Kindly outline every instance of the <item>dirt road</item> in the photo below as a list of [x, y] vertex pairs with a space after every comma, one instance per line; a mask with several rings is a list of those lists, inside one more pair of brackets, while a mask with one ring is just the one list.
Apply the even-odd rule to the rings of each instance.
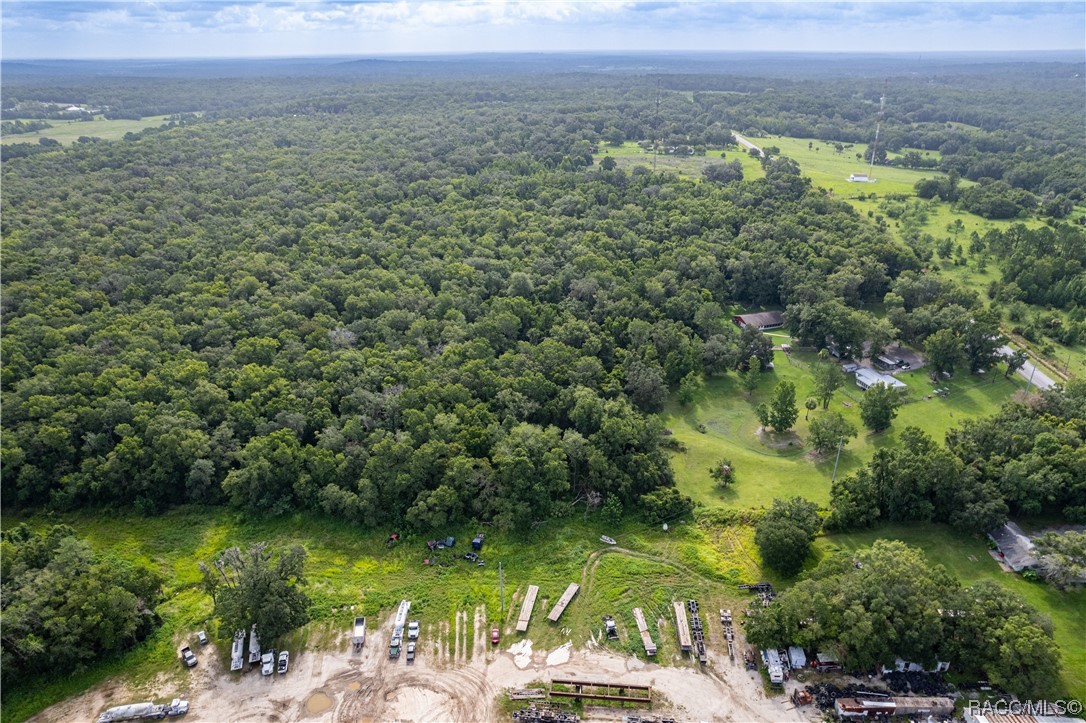
[[[164, 682], [160, 689], [134, 694], [119, 683], [109, 683], [46, 710], [33, 721], [93, 721], [106, 707], [153, 698], [160, 700], [185, 694], [191, 705], [186, 721], [251, 721], [344, 723], [365, 720], [432, 721], [485, 721], [501, 719], [494, 704], [502, 691], [556, 678], [570, 678], [649, 685], [667, 701], [651, 711], [684, 720], [749, 722], [806, 720], [785, 698], [766, 699], [759, 677], [730, 662], [725, 654], [710, 649], [710, 665], [704, 669], [664, 667], [602, 650], [572, 650], [567, 661], [548, 666], [547, 659], [563, 661], [567, 657], [542, 648], [516, 663], [508, 644], [498, 651], [489, 644], [485, 609], [458, 615], [454, 627], [447, 623], [425, 626], [414, 665], [408, 665], [403, 657], [393, 662], [386, 656], [392, 620], [368, 635], [363, 652], [355, 653], [349, 644], [349, 630], [327, 651], [292, 651], [291, 669], [285, 676], [262, 676], [256, 668], [237, 674], [224, 670], [211, 646], [200, 651], [200, 665], [190, 672], [191, 690], [179, 692], [173, 684]], [[621, 719], [621, 712], [593, 706], [586, 719]]]

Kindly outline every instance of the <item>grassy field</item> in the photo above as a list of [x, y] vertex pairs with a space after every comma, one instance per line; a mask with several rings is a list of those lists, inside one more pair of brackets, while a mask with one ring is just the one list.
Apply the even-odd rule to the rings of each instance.
[[[808, 429], [803, 402], [814, 389], [809, 367], [816, 358], [810, 353], [774, 354], [774, 371], [763, 373], [761, 383], [749, 400], [733, 374], [710, 380], [692, 404], [684, 408], [672, 399], [666, 407], [661, 419], [687, 451], [672, 454], [671, 460], [679, 489], [702, 504], [742, 508], [769, 506], [775, 497], [799, 495], [823, 505], [828, 502], [835, 455], [815, 459], [804, 445]], [[862, 393], [848, 377], [845, 387], [835, 393], [829, 408], [840, 412], [856, 426], [860, 435], [849, 442], [841, 454], [838, 475], [848, 474], [868, 461], [877, 448], [897, 446], [899, 432], [909, 426], [919, 427], [939, 441], [963, 419], [992, 414], [1016, 390], [1026, 386], [1021, 378], [1006, 379], [996, 370], [982, 377], [961, 374], [939, 385], [951, 389], [945, 398], [930, 395], [935, 386], [922, 368], [896, 375], [909, 386], [909, 403], [902, 406], [891, 428], [879, 434], [867, 433], [860, 419], [858, 405]], [[757, 433], [756, 404], [768, 401], [776, 384], [787, 379], [796, 386], [796, 399], [801, 411], [793, 437], [761, 439]], [[738, 481], [727, 490], [721, 490], [707, 473], [711, 465], [721, 458], [731, 458]], [[821, 406], [810, 415], [812, 420], [822, 413]], [[698, 424], [705, 425], [705, 433], [698, 431]]]
[[[179, 509], [155, 518], [83, 514], [30, 518], [32, 526], [68, 523], [97, 549], [161, 571], [169, 580], [165, 601], [157, 609], [165, 624], [149, 639], [116, 661], [23, 688], [5, 690], [2, 721], [22, 720], [54, 702], [83, 691], [109, 677], [122, 674], [138, 689], [164, 673], [183, 684], [185, 673], [176, 660], [181, 639], [202, 628], [215, 635], [211, 599], [200, 591], [198, 561], [211, 561], [224, 547], [265, 541], [276, 547], [299, 543], [308, 549], [307, 572], [314, 622], [279, 643], [317, 648], [347, 644], [338, 635], [348, 631], [354, 615], [369, 615], [372, 625], [382, 624], [401, 599], [412, 599], [412, 614], [426, 627], [453, 624], [458, 611], [470, 612], [485, 604], [487, 625], [501, 625], [504, 647], [526, 636], [537, 649], [552, 649], [570, 640], [579, 647], [592, 638], [629, 654], [645, 658], [631, 610], [636, 605], [644, 608], [659, 649], [657, 660], [669, 665], [692, 665], [679, 651], [673, 625], [653, 622], [669, 616], [670, 600], [695, 597], [710, 609], [744, 607], [748, 597], [740, 595], [735, 584], [764, 579], [750, 527], [704, 529], [691, 521], [674, 521], [668, 533], [636, 521], [605, 527], [594, 517], [551, 521], [523, 535], [488, 532], [482, 555], [487, 564], [482, 569], [459, 558], [476, 529], [441, 530], [458, 538], [447, 565], [423, 566], [426, 537], [406, 535], [396, 547], [385, 548], [385, 532], [364, 531], [352, 525], [306, 515], [255, 522], [221, 509]], [[520, 601], [530, 583], [541, 588], [527, 636], [514, 633]], [[545, 620], [550, 608], [571, 581], [582, 588], [557, 626]], [[612, 614], [619, 623], [620, 641], [606, 643], [602, 639], [602, 614]], [[599, 542], [600, 533], [618, 540], [616, 549]], [[499, 561], [504, 573], [504, 600], [499, 596]], [[4, 517], [5, 529], [24, 520]], [[710, 639], [720, 643], [718, 630], [709, 631]], [[218, 647], [227, 656], [229, 644]]]
[[[759, 161], [738, 148], [730, 148], [725, 151], [717, 150], [710, 150], [703, 156], [672, 156], [660, 154], [655, 155], [656, 170], [661, 171], [671, 171], [684, 178], [701, 179], [704, 168], [712, 164], [727, 163], [738, 159], [743, 165], [744, 180], [751, 180], [765, 176]], [[619, 168], [629, 171], [638, 166], [653, 167], [654, 157], [640, 148], [635, 142], [627, 142], [620, 146], [602, 145], [594, 158], [596, 165], [605, 157], [610, 156], [614, 158]]]
[[52, 120], [53, 127], [31, 133], [6, 135], [0, 140], [2, 144], [23, 143], [37, 143], [40, 138], [45, 137], [54, 139], [65, 145], [74, 143], [79, 136], [97, 137], [106, 140], [120, 140], [126, 133], [139, 131], [149, 127], [156, 127], [168, 122], [168, 115], [146, 117], [140, 120], [107, 120], [101, 116], [95, 116], [95, 120], [85, 122]]
[[1061, 684], [1063, 689], [1079, 700], [1086, 700], [1086, 595], [1086, 591], [1061, 592], [1046, 584], [1028, 581], [1017, 575], [1003, 572], [989, 554], [986, 539], [964, 536], [961, 532], [941, 525], [925, 524], [904, 525], [884, 525], [874, 530], [848, 534], [839, 534], [821, 538], [815, 543], [822, 552], [838, 549], [847, 551], [871, 545], [876, 539], [896, 539], [923, 549], [929, 561], [943, 566], [965, 584], [984, 579], [991, 579], [1022, 597], [1051, 619], [1056, 639], [1063, 651]]

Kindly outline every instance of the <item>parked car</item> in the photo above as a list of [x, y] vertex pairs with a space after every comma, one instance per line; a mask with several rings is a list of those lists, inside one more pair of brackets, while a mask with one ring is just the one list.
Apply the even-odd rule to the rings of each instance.
[[275, 669], [275, 651], [273, 650], [262, 654], [261, 659], [261, 673], [265, 676], [269, 676], [273, 674]]
[[413, 664], [415, 657], [416, 643], [411, 642], [407, 644], [406, 653], [406, 662], [409, 664]]
[[278, 660], [278, 674], [282, 675], [287, 673], [289, 665], [289, 652], [284, 650], [279, 653]]
[[198, 631], [196, 635], [198, 641], [200, 645], [204, 645], [208, 644], [209, 640], [207, 635], [205, 631]]
[[499, 643], [500, 635], [499, 628], [495, 627], [491, 629], [491, 633], [490, 638], [492, 644], [496, 645]]

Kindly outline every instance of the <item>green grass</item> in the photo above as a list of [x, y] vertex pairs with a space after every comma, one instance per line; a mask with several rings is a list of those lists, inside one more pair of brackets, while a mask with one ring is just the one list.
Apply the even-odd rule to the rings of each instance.
[[[860, 160], [855, 157], [858, 152], [868, 159], [867, 145], [858, 143], [839, 154], [834, 151], [833, 145], [814, 140], [779, 136], [748, 139], [760, 147], [775, 146], [781, 149], [781, 155], [795, 160], [804, 172], [817, 185], [827, 189], [840, 198], [850, 198], [860, 194], [876, 194], [882, 196], [893, 193], [913, 194], [913, 186], [919, 180], [926, 177], [941, 177], [945, 175], [935, 170], [917, 170], [879, 166], [870, 171], [869, 160]], [[869, 174], [877, 180], [872, 183], [853, 183], [848, 181], [850, 174]], [[920, 151], [922, 155], [926, 154], [938, 158], [938, 153]], [[889, 154], [892, 159], [900, 154]]]
[[[182, 687], [186, 674], [177, 661], [177, 648], [202, 627], [220, 642], [219, 655], [229, 655], [229, 631], [218, 631], [211, 618], [212, 601], [199, 590], [198, 561], [212, 559], [223, 547], [265, 541], [276, 546], [299, 543], [308, 549], [307, 574], [314, 622], [278, 640], [275, 647], [344, 650], [346, 632], [354, 615], [367, 615], [373, 626], [383, 625], [401, 598], [412, 599], [412, 616], [426, 626], [454, 623], [457, 612], [467, 612], [470, 626], [474, 608], [486, 605], [486, 626], [501, 626], [503, 649], [523, 637], [531, 638], [535, 650], [550, 650], [568, 641], [581, 648], [590, 638], [620, 654], [645, 658], [631, 610], [635, 606], [644, 607], [661, 665], [696, 667], [690, 657], [679, 653], [670, 602], [696, 597], [705, 609], [743, 610], [750, 601], [735, 585], [764, 579], [783, 589], [789, 581], [763, 569], [749, 525], [715, 526], [690, 520], [673, 522], [670, 532], [634, 520], [610, 527], [596, 517], [553, 520], [532, 531], [509, 534], [489, 530], [482, 554], [488, 565], [481, 569], [459, 559], [447, 567], [423, 567], [426, 536], [405, 534], [397, 547], [384, 547], [385, 531], [371, 531], [309, 514], [258, 522], [227, 510], [187, 508], [150, 519], [133, 515], [44, 515], [25, 520], [34, 526], [69, 523], [98, 550], [156, 568], [169, 578], [165, 601], [156, 609], [165, 623], [151, 638], [124, 655], [77, 673], [5, 690], [2, 721], [24, 720], [50, 705], [117, 676], [135, 691], [150, 694], [152, 685], [161, 688], [162, 673]], [[990, 575], [1019, 592], [1053, 619], [1065, 656], [1065, 684], [1071, 691], [1083, 690], [1082, 655], [1071, 643], [1083, 639], [1083, 593], [1063, 594], [1000, 573], [980, 540], [963, 538], [940, 526], [912, 526], [822, 538], [808, 566], [831, 547], [851, 549], [884, 536], [918, 545], [966, 582]], [[541, 588], [527, 635], [513, 631], [521, 599], [529, 583]], [[571, 581], [582, 587], [557, 626], [546, 621], [548, 609]], [[619, 641], [604, 640], [602, 615], [614, 615], [619, 627]], [[474, 528], [447, 530], [458, 538], [457, 557], [465, 551]], [[719, 628], [710, 624], [706, 629], [710, 644], [721, 644]], [[753, 486], [759, 474], [751, 468], [739, 483]], [[500, 600], [497, 563], [503, 562], [504, 600]], [[617, 538], [618, 549], [598, 541], [601, 532]], [[24, 520], [8, 515], [2, 522], [6, 528]]]
[[[579, 647], [592, 637], [601, 638], [603, 614], [613, 615], [619, 622], [621, 640], [605, 643], [629, 655], [645, 656], [630, 609], [643, 606], [659, 649], [657, 660], [665, 664], [691, 665], [689, 658], [680, 655], [671, 623], [659, 630], [656, 617], [670, 618], [670, 600], [696, 597], [708, 606], [740, 608], [745, 602], [734, 585], [763, 578], [749, 528], [706, 530], [689, 521], [673, 524], [670, 533], [636, 521], [605, 527], [597, 518], [554, 520], [526, 533], [504, 534], [488, 530], [481, 569], [460, 559], [476, 529], [441, 530], [458, 538], [450, 566], [424, 567], [426, 536], [405, 534], [397, 547], [384, 546], [386, 531], [367, 531], [348, 524], [309, 515], [255, 521], [228, 510], [186, 508], [153, 518], [85, 513], [29, 518], [31, 526], [68, 523], [98, 550], [159, 570], [168, 580], [165, 600], [157, 609], [165, 623], [151, 638], [121, 657], [80, 672], [5, 690], [2, 721], [22, 720], [50, 705], [117, 675], [137, 690], [147, 690], [161, 672], [183, 684], [185, 672], [177, 662], [177, 649], [200, 628], [219, 640], [218, 651], [226, 664], [230, 631], [218, 631], [211, 620], [212, 602], [199, 588], [199, 561], [211, 561], [224, 547], [265, 541], [276, 547], [299, 543], [308, 549], [307, 574], [314, 622], [273, 646], [335, 648], [337, 634], [348, 630], [354, 615], [368, 615], [372, 626], [382, 625], [401, 599], [412, 599], [412, 617], [427, 625], [454, 624], [457, 612], [467, 612], [470, 627], [475, 607], [486, 605], [487, 626], [501, 626], [503, 648], [526, 636], [537, 650], [552, 649], [570, 640]], [[530, 583], [541, 588], [527, 636], [514, 631], [521, 598]], [[571, 581], [583, 586], [557, 626], [546, 621], [547, 612]], [[623, 550], [612, 549], [598, 540], [601, 533], [615, 537]], [[504, 570], [504, 617], [499, 592], [499, 560]], [[9, 515], [2, 520], [5, 528], [25, 521]]]
[[[679, 490], [705, 505], [741, 508], [768, 507], [774, 498], [799, 495], [820, 504], [828, 503], [835, 455], [814, 459], [802, 445], [809, 432], [803, 402], [814, 391], [810, 368], [815, 356], [811, 353], [774, 354], [775, 369], [762, 375], [761, 383], [749, 400], [734, 374], [710, 380], [692, 404], [684, 408], [672, 399], [666, 406], [661, 419], [674, 438], [686, 446], [686, 451], [673, 453], [671, 460]], [[897, 374], [910, 387], [908, 398], [914, 400], [902, 406], [890, 429], [878, 434], [869, 433], [861, 423], [858, 406], [862, 393], [849, 376], [844, 387], [835, 394], [829, 408], [840, 412], [859, 429], [859, 436], [848, 443], [842, 453], [837, 474], [844, 475], [865, 464], [878, 448], [897, 446], [899, 432], [909, 426], [917, 426], [941, 442], [947, 432], [965, 419], [993, 414], [1014, 391], [1025, 386], [1024, 379], [1005, 379], [997, 369], [982, 377], [961, 374], [946, 383], [933, 384], [923, 369]], [[776, 384], [787, 379], [796, 386], [796, 397], [800, 410], [793, 447], [787, 445], [787, 437], [777, 449], [766, 446], [757, 435], [758, 421], [754, 410], [757, 404], [768, 401]], [[721, 490], [708, 474], [709, 467], [721, 458], [731, 458], [738, 480], [726, 490]], [[936, 385], [951, 388], [947, 398], [930, 395]], [[820, 407], [810, 415], [812, 420], [823, 412]], [[698, 424], [705, 424], [706, 433], [698, 432]]]
[[127, 133], [140, 131], [149, 127], [156, 127], [168, 122], [168, 115], [146, 117], [140, 120], [107, 120], [97, 115], [93, 121], [70, 121], [50, 120], [54, 127], [30, 133], [6, 135], [0, 140], [2, 144], [23, 143], [37, 143], [41, 137], [51, 138], [65, 145], [74, 143], [79, 136], [97, 137], [106, 140], [119, 140]]
[[[724, 150], [710, 150], [703, 156], [672, 156], [661, 154], [655, 156], [656, 171], [671, 171], [682, 177], [700, 180], [704, 169], [707, 165], [723, 163], [739, 160], [743, 166], [744, 180], [751, 180], [765, 176], [759, 161], [737, 147]], [[614, 158], [618, 168], [629, 171], [638, 166], [642, 166], [652, 169], [654, 161], [654, 154], [645, 152], [634, 142], [627, 142], [620, 146], [601, 145], [598, 153], [594, 155], [594, 161], [597, 166], [604, 157], [610, 156]]]
[[1063, 690], [1079, 700], [1086, 700], [1086, 591], [1061, 592], [1046, 584], [1024, 580], [1021, 576], [1004, 572], [988, 553], [988, 547], [984, 538], [964, 536], [961, 532], [941, 525], [912, 523], [907, 525], [884, 525], [874, 530], [848, 534], [837, 534], [822, 538], [815, 543], [822, 553], [837, 549], [848, 551], [871, 545], [876, 539], [895, 539], [921, 548], [930, 562], [943, 565], [965, 585], [984, 579], [990, 579], [1019, 595], [1051, 619], [1056, 639], [1063, 653], [1060, 683]]

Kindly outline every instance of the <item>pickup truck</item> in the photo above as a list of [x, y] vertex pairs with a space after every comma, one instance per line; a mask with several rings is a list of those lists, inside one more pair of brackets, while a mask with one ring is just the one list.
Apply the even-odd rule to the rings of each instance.
[[420, 628], [418, 620], [411, 620], [408, 625], [408, 634], [407, 636], [409, 640], [414, 640], [418, 639], [419, 635]]
[[261, 673], [265, 676], [271, 676], [275, 671], [276, 654], [274, 650], [265, 653], [261, 657]]
[[190, 668], [197, 666], [197, 658], [189, 646], [184, 646], [180, 651], [180, 656], [185, 665]]

